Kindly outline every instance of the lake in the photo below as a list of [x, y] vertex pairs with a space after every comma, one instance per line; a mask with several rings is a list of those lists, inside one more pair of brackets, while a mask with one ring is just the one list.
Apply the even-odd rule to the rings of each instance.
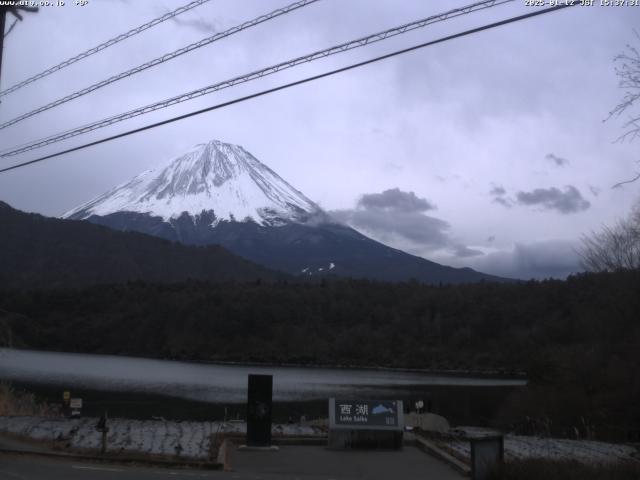
[[271, 374], [274, 379], [273, 390], [274, 402], [284, 405], [296, 415], [300, 413], [321, 414], [328, 398], [334, 396], [345, 398], [398, 398], [413, 403], [413, 399], [429, 399], [434, 407], [461, 404], [457, 410], [471, 412], [472, 408], [486, 402], [496, 404], [513, 390], [526, 384], [524, 379], [507, 379], [366, 369], [343, 369], [206, 364], [108, 355], [48, 352], [0, 348], [0, 380], [27, 387], [50, 401], [60, 401], [63, 390], [71, 390], [73, 396], [83, 396], [88, 411], [106, 408], [125, 416], [169, 415], [173, 418], [200, 418], [202, 412], [210, 412], [213, 404], [218, 412], [224, 407], [233, 412], [240, 412], [246, 399], [248, 373]]

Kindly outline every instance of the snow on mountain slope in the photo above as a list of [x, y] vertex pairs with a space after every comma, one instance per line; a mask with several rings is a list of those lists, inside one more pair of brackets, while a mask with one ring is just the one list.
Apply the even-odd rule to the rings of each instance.
[[135, 212], [160, 217], [165, 221], [181, 216], [184, 211], [194, 217], [205, 211], [213, 211], [215, 215], [214, 226], [221, 221], [252, 221], [258, 224], [275, 226], [289, 222], [302, 222], [321, 212], [319, 207], [253, 156], [242, 147], [214, 140], [206, 144], [199, 144], [187, 153], [172, 160], [166, 167], [149, 170], [135, 177], [130, 181], [64, 214], [63, 218], [84, 219], [94, 216], [103, 216], [118, 212]]

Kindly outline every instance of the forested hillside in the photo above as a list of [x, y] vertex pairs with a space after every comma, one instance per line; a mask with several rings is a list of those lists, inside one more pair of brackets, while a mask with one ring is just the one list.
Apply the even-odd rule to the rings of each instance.
[[571, 277], [566, 281], [531, 282], [516, 284], [481, 284], [434, 287], [415, 282], [392, 284], [363, 281], [326, 281], [320, 284], [211, 283], [191, 282], [169, 285], [134, 283], [116, 286], [98, 286], [80, 290], [0, 293], [0, 308], [4, 310], [4, 332], [10, 331], [14, 345], [39, 349], [140, 355], [154, 357], [220, 361], [244, 361], [446, 369], [501, 370], [507, 372], [527, 370], [532, 383], [525, 396], [510, 404], [505, 421], [526, 415], [555, 419], [557, 425], [569, 420], [580, 423], [580, 416], [611, 431], [640, 430], [640, 317], [640, 271], [627, 271], [607, 274], [588, 274]]
[[238, 257], [220, 246], [191, 247], [134, 232], [120, 232], [85, 222], [55, 219], [16, 210], [0, 201], [0, 288], [63, 288], [141, 280], [157, 282], [173, 282], [194, 279], [216, 281], [264, 279], [271, 280], [285, 276]]

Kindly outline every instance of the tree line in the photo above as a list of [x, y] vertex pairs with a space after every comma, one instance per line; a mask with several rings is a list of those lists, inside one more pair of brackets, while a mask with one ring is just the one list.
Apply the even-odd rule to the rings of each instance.
[[288, 282], [215, 283], [192, 281], [173, 284], [133, 283], [61, 290], [0, 292], [0, 341], [10, 338], [13, 346], [49, 350], [136, 355], [171, 359], [392, 367], [448, 370], [527, 371], [531, 386], [505, 406], [504, 423], [515, 423], [528, 416], [543, 418], [559, 428], [562, 424], [600, 425], [599, 430], [628, 436], [640, 431], [640, 387], [640, 270], [573, 275], [565, 281], [551, 280], [505, 284], [483, 283], [460, 285], [429, 286], [417, 282], [387, 283], [358, 280], [327, 280], [315, 285]]

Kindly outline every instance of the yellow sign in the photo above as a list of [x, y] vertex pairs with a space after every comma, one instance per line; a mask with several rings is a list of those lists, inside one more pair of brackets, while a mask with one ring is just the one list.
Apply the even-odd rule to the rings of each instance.
[[68, 391], [64, 391], [63, 396], [63, 400], [64, 398], [65, 403], [68, 403], [70, 399], [70, 392]]

